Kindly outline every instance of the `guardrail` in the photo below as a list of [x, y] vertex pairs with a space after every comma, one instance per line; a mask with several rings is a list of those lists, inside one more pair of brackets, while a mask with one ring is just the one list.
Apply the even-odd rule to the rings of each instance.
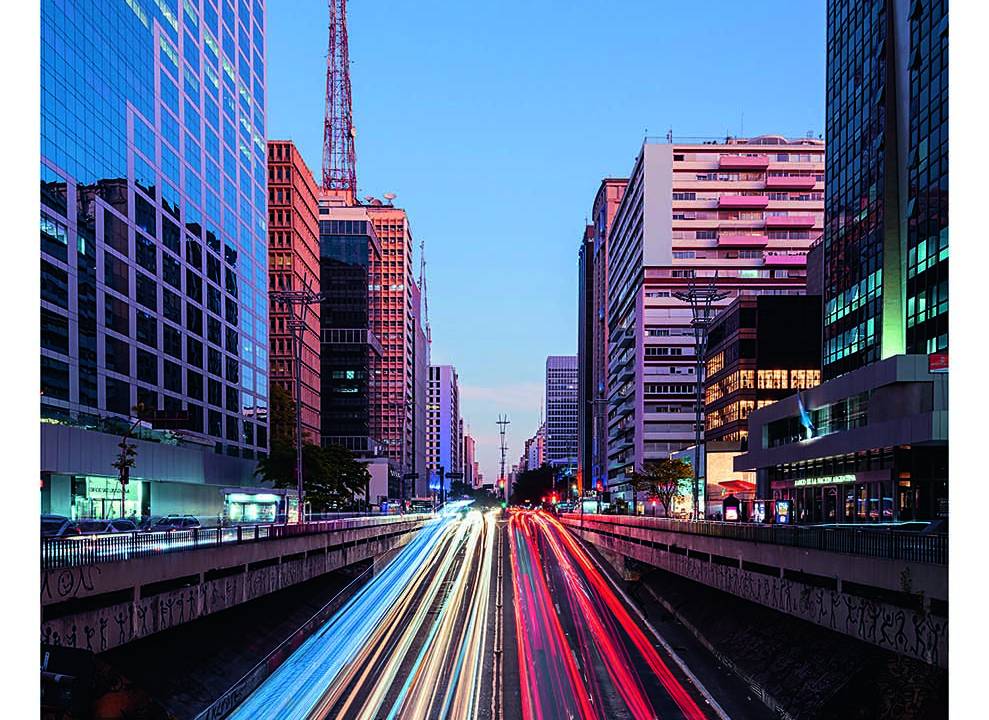
[[[708, 521], [679, 520], [667, 518], [601, 515], [583, 515], [585, 522], [599, 522], [612, 525], [643, 528], [671, 532], [749, 542], [770, 544], [887, 559], [943, 565], [948, 563], [948, 535], [924, 535], [912, 532], [899, 532], [892, 530], [770, 525]], [[568, 519], [579, 520], [582, 514], [572, 513], [563, 515]]]
[[418, 514], [369, 516], [309, 522], [301, 524], [281, 524], [202, 528], [185, 530], [143, 531], [105, 535], [41, 539], [41, 566], [43, 570], [141, 558], [179, 551], [191, 550], [230, 544], [264, 541], [393, 523], [423, 517]]

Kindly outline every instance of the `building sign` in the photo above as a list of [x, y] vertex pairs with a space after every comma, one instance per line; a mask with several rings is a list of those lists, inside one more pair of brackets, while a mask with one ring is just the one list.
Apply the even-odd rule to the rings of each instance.
[[929, 372], [934, 373], [944, 373], [948, 372], [949, 357], [947, 351], [928, 354]]
[[837, 475], [797, 479], [793, 482], [795, 487], [800, 487], [854, 483], [857, 477], [853, 474]]

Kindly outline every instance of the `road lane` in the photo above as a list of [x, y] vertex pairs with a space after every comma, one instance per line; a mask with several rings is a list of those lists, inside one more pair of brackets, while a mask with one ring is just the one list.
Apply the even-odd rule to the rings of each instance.
[[553, 516], [534, 512], [513, 512], [508, 520], [514, 585], [517, 591], [516, 621], [523, 718], [578, 718], [703, 720], [720, 717], [717, 706], [700, 684], [690, 679], [665, 651], [658, 650], [588, 554]]
[[376, 578], [367, 584], [345, 607], [281, 666], [231, 717], [239, 720], [247, 718], [416, 718], [490, 718], [491, 705], [491, 592], [496, 534], [495, 515], [471, 511], [462, 515], [452, 503], [449, 509], [424, 527]]

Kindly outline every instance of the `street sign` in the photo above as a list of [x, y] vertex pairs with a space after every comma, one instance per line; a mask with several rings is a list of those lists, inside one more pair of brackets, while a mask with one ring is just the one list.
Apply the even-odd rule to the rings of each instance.
[[418, 479], [420, 475], [416, 472], [412, 472], [410, 473], [404, 473], [403, 475], [403, 479], [408, 480]]
[[463, 472], [447, 472], [444, 476], [448, 479], [462, 480], [464, 476]]

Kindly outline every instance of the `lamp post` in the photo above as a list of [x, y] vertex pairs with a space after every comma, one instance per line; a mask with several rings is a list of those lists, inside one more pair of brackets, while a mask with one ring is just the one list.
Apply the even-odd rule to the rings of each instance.
[[302, 379], [302, 350], [308, 312], [311, 305], [320, 303], [327, 298], [325, 293], [315, 292], [307, 288], [303, 290], [269, 291], [269, 297], [272, 303], [282, 303], [289, 307], [290, 317], [288, 323], [289, 328], [292, 332], [295, 355], [294, 369], [295, 403], [296, 476], [298, 500], [298, 523], [302, 524], [304, 519], [303, 450], [301, 413], [302, 397], [301, 389]]
[[702, 439], [702, 407], [704, 396], [704, 388], [702, 378], [704, 371], [704, 355], [706, 350], [708, 329], [713, 318], [713, 304], [728, 297], [729, 293], [718, 289], [716, 285], [717, 270], [711, 283], [702, 287], [697, 285], [696, 280], [692, 278], [686, 290], [672, 293], [673, 297], [689, 303], [692, 311], [692, 326], [694, 331], [695, 361], [695, 430], [693, 496], [693, 519], [699, 520], [700, 459]]

